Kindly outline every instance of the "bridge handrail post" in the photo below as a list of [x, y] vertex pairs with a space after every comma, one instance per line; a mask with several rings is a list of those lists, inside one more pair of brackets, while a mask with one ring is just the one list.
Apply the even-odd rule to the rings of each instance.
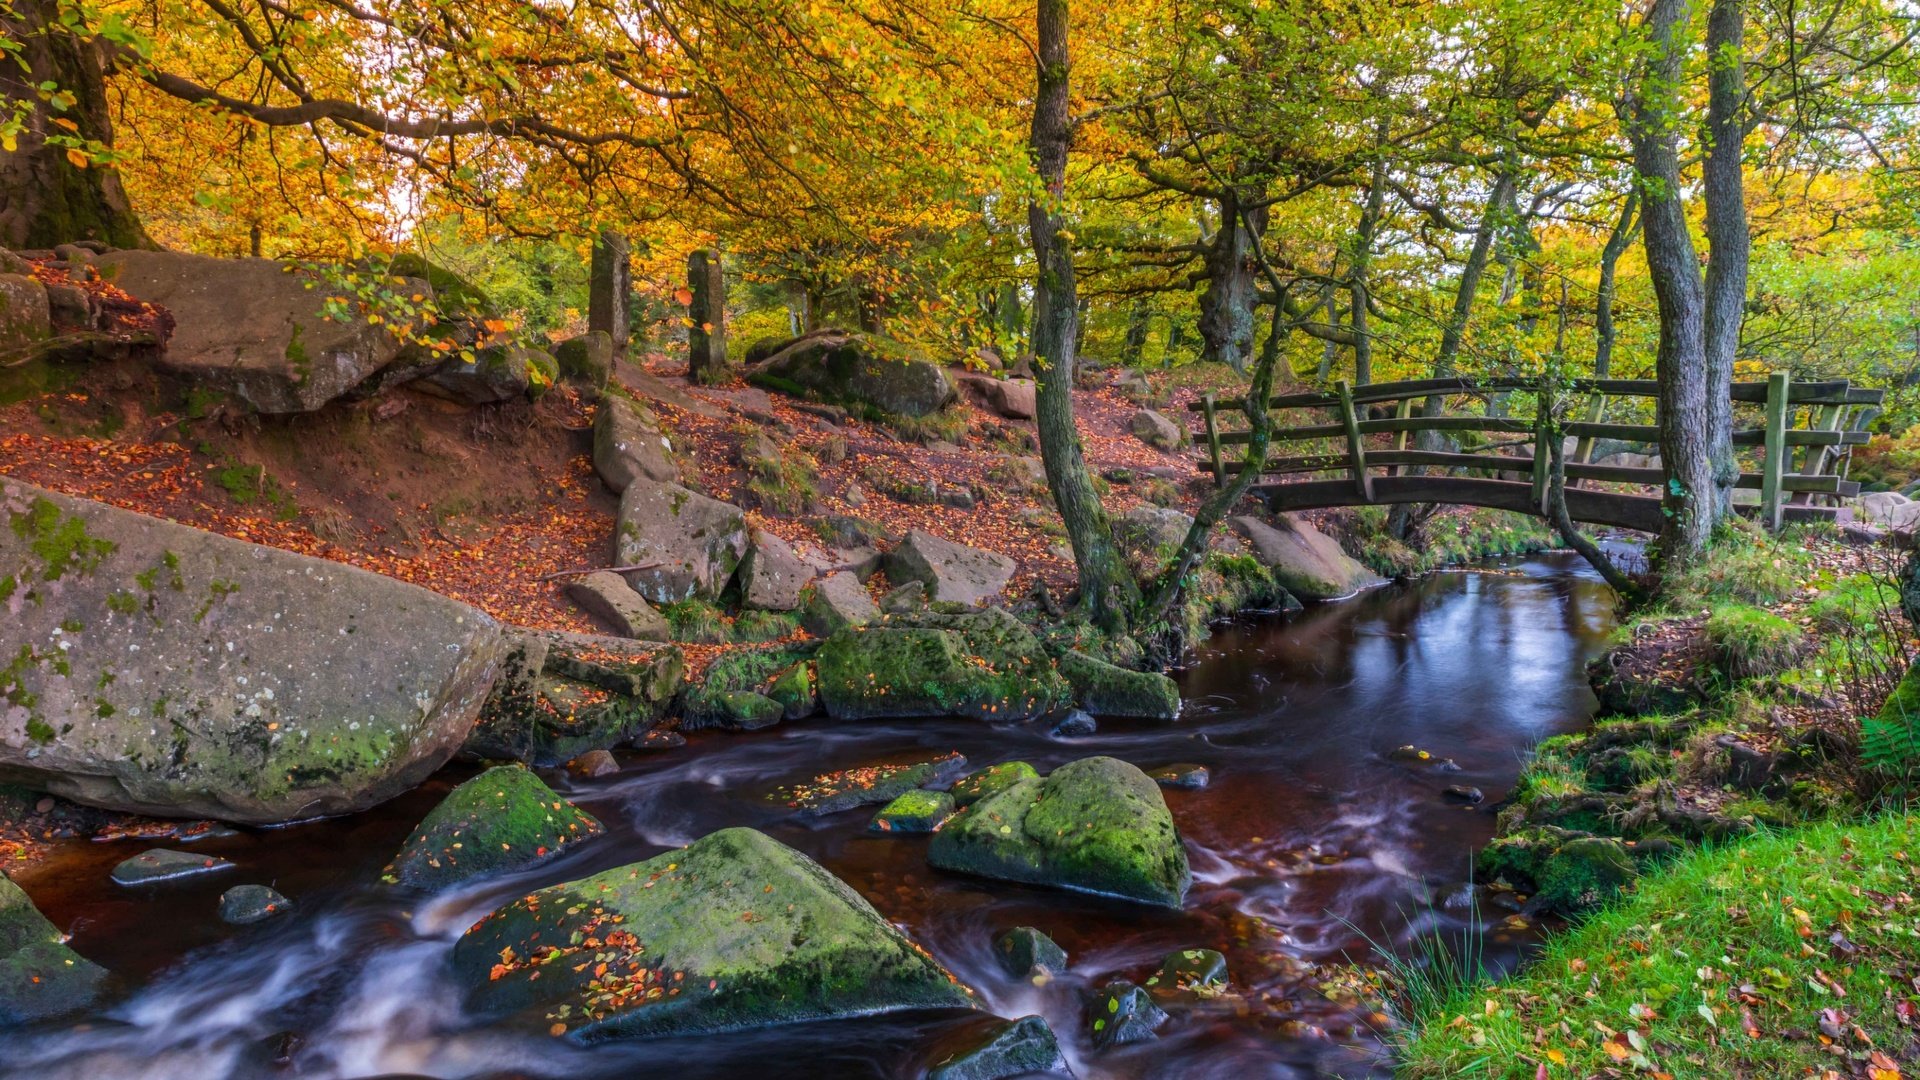
[[1786, 430], [1789, 411], [1790, 374], [1785, 371], [1775, 371], [1769, 376], [1766, 405], [1766, 422], [1762, 458], [1762, 480], [1761, 509], [1763, 526], [1770, 532], [1778, 532], [1783, 521], [1782, 499], [1782, 481], [1786, 451]]
[[1543, 517], [1549, 513], [1546, 504], [1551, 458], [1549, 439], [1557, 438], [1552, 421], [1552, 397], [1551, 384], [1543, 380], [1539, 387], [1536, 398], [1536, 413], [1534, 433], [1531, 503]]
[[1365, 503], [1371, 504], [1374, 500], [1370, 476], [1367, 471], [1364, 446], [1358, 425], [1351, 384], [1347, 379], [1337, 381], [1336, 387], [1340, 405], [1341, 420], [1348, 444], [1349, 466], [1358, 493]]
[[1216, 487], [1225, 487], [1226, 480], [1216, 415], [1216, 405], [1214, 393], [1208, 392], [1203, 397], [1203, 409], [1210, 453], [1211, 466], [1215, 477]]

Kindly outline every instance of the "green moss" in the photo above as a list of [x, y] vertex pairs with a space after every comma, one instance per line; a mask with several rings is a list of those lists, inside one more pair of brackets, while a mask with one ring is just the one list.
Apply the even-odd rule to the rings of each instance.
[[443, 889], [476, 876], [524, 867], [558, 855], [564, 847], [602, 832], [600, 822], [557, 795], [530, 771], [514, 765], [490, 769], [456, 787], [420, 824], [383, 873], [384, 882], [422, 889]]
[[64, 516], [56, 504], [44, 497], [36, 497], [26, 511], [11, 514], [11, 527], [16, 536], [27, 543], [30, 551], [40, 560], [42, 580], [56, 581], [69, 572], [91, 574], [105, 557], [118, 549], [113, 541], [88, 535], [84, 520], [78, 516]]
[[46, 745], [51, 743], [56, 736], [54, 729], [43, 719], [37, 716], [30, 716], [26, 724], [25, 730], [30, 740], [39, 745]]
[[674, 641], [695, 644], [721, 644], [730, 640], [731, 630], [721, 611], [711, 603], [697, 599], [689, 599], [661, 607], [660, 612], [668, 621]]
[[[699, 684], [686, 687], [679, 703], [683, 730], [731, 725], [735, 719], [735, 711], [726, 703], [725, 694], [741, 690], [772, 698], [775, 678], [797, 666], [803, 667], [814, 651], [812, 643], [730, 650], [714, 660], [708, 667]], [[782, 698], [774, 698], [785, 709], [789, 703]]]
[[913, 790], [899, 795], [878, 812], [869, 827], [870, 831], [882, 833], [925, 833], [934, 831], [955, 811], [955, 798], [944, 792]]
[[960, 716], [1002, 721], [1024, 720], [1072, 703], [1072, 691], [1044, 654], [1037, 639], [1013, 616], [996, 608], [984, 612], [959, 615], [929, 614], [914, 616], [910, 625], [890, 625], [843, 630], [823, 643], [817, 655], [821, 693], [828, 710], [837, 718]]
[[1167, 676], [1153, 672], [1130, 671], [1071, 650], [1060, 657], [1058, 664], [1061, 673], [1073, 687], [1076, 701], [1083, 708], [1096, 715], [1127, 718], [1169, 720], [1177, 718], [1180, 710], [1179, 687]]
[[794, 612], [777, 612], [754, 609], [743, 612], [733, 621], [730, 634], [731, 640], [738, 643], [758, 644], [777, 640], [791, 635], [796, 632], [800, 625], [799, 615]]
[[1724, 604], [1714, 609], [1703, 628], [1719, 671], [1733, 681], [1783, 673], [1794, 665], [1805, 650], [1805, 637], [1799, 626], [1765, 609], [1742, 604]]
[[813, 714], [819, 707], [818, 695], [814, 685], [813, 666], [810, 661], [801, 661], [793, 664], [772, 678], [765, 692], [767, 697], [781, 704], [786, 719], [796, 719]]
[[977, 771], [956, 782], [952, 789], [953, 803], [963, 807], [1000, 792], [1024, 780], [1038, 779], [1039, 774], [1032, 765], [1022, 761], [1013, 761], [997, 764]]

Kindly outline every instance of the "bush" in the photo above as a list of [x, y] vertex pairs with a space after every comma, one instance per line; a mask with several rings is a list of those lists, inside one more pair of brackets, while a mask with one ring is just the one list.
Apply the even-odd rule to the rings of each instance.
[[1791, 668], [1805, 654], [1806, 638], [1799, 626], [1764, 609], [1742, 604], [1729, 604], [1718, 607], [1708, 618], [1704, 630], [1718, 669], [1730, 679], [1736, 681], [1782, 673]]

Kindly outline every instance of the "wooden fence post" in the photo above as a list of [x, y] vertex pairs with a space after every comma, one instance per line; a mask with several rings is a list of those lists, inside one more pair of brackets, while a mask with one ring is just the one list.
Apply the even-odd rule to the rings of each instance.
[[[1402, 398], [1395, 410], [1396, 419], [1404, 421], [1411, 417], [1415, 399], [1409, 398]], [[1404, 452], [1408, 448], [1411, 432], [1403, 429], [1395, 434], [1394, 447], [1395, 451]], [[1387, 476], [1395, 476], [1399, 475], [1400, 466], [1392, 465], [1386, 467]]]
[[1552, 400], [1547, 384], [1542, 384], [1537, 393], [1534, 435], [1531, 503], [1543, 516], [1547, 515], [1548, 482], [1552, 457], [1548, 440], [1557, 438], [1552, 421]]
[[1225, 476], [1216, 417], [1215, 396], [1210, 391], [1202, 398], [1212, 469], [1214, 473], [1217, 487], [1225, 487]]
[[1778, 532], [1782, 523], [1782, 478], [1786, 456], [1785, 433], [1790, 410], [1789, 401], [1790, 375], [1784, 371], [1774, 371], [1769, 377], [1766, 404], [1766, 423], [1762, 459], [1762, 486], [1761, 503], [1762, 523], [1769, 532]]
[[1371, 504], [1374, 500], [1370, 476], [1367, 471], [1364, 445], [1358, 426], [1351, 385], [1348, 380], [1342, 379], [1337, 384], [1342, 421], [1348, 445], [1349, 464], [1357, 490], [1364, 502]]

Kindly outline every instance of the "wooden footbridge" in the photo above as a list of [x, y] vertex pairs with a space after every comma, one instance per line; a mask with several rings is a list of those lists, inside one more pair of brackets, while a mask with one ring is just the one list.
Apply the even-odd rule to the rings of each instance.
[[[1268, 456], [1253, 490], [1278, 510], [1398, 503], [1457, 503], [1546, 516], [1552, 439], [1576, 439], [1563, 464], [1568, 515], [1580, 523], [1659, 532], [1664, 517], [1660, 495], [1593, 487], [1600, 484], [1661, 488], [1668, 481], [1664, 469], [1593, 461], [1596, 439], [1658, 445], [1659, 428], [1651, 423], [1609, 422], [1608, 412], [1646, 413], [1631, 401], [1657, 397], [1653, 380], [1574, 380], [1551, 385], [1539, 379], [1469, 379], [1446, 378], [1352, 386], [1342, 380], [1333, 393], [1282, 394], [1269, 400], [1269, 411], [1322, 411], [1323, 422], [1285, 426], [1273, 415], [1272, 454], [1315, 443], [1297, 456]], [[1758, 490], [1758, 500], [1735, 504], [1773, 530], [1784, 522], [1837, 519], [1840, 499], [1857, 494], [1859, 485], [1844, 479], [1851, 446], [1862, 444], [1886, 391], [1853, 387], [1845, 380], [1794, 383], [1787, 372], [1774, 372], [1766, 382], [1734, 382], [1736, 452], [1753, 459], [1735, 489]], [[1247, 407], [1208, 396], [1189, 406], [1204, 415], [1206, 460], [1199, 465], [1222, 485], [1246, 465], [1226, 448], [1250, 442], [1247, 427], [1229, 423]], [[1485, 438], [1485, 445], [1453, 451], [1418, 449], [1409, 442], [1422, 431]], [[1464, 413], [1457, 404], [1495, 402], [1532, 409], [1533, 417]], [[1584, 397], [1583, 420], [1556, 419], [1554, 401]], [[1416, 403], [1430, 398], [1457, 399], [1443, 415], [1419, 416]], [[1761, 427], [1738, 427], [1758, 411]], [[1520, 437], [1501, 443], [1502, 434]]]

